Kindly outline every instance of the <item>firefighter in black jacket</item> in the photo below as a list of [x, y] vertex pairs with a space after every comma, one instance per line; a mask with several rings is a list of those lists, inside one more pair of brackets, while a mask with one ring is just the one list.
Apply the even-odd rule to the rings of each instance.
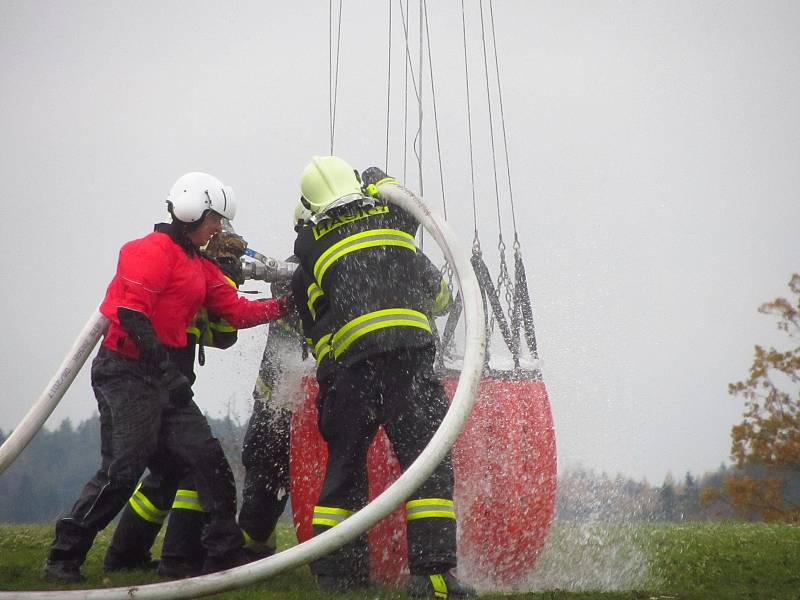
[[[313, 225], [300, 229], [294, 245], [300, 265], [327, 299], [330, 322], [330, 345], [335, 364], [332, 389], [321, 399], [320, 430], [328, 445], [328, 460], [323, 488], [312, 517], [315, 535], [335, 526], [367, 503], [366, 453], [379, 425], [383, 426], [402, 468], [406, 469], [428, 444], [447, 411], [448, 403], [440, 380], [434, 372], [435, 344], [428, 315], [429, 303], [424, 270], [419, 268], [414, 236], [419, 225], [414, 218], [397, 206], [384, 204], [364, 195], [357, 173], [340, 157], [315, 157], [305, 170], [301, 180], [302, 201], [313, 214]], [[452, 572], [456, 564], [456, 524], [453, 500], [453, 469], [449, 454], [406, 503], [408, 550], [410, 573], [409, 594], [415, 597], [462, 598], [475, 596], [475, 590], [458, 580]], [[315, 561], [311, 567], [322, 589], [344, 590], [369, 584], [368, 556], [358, 541]], [[365, 184], [374, 184], [389, 179], [374, 167], [364, 173]]]

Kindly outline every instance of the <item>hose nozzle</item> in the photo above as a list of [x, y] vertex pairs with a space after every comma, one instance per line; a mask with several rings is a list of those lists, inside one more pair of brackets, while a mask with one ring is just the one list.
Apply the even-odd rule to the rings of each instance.
[[290, 280], [298, 264], [278, 260], [268, 257], [263, 256], [258, 260], [246, 260], [242, 259], [242, 272], [245, 280], [258, 280], [270, 283], [277, 283]]

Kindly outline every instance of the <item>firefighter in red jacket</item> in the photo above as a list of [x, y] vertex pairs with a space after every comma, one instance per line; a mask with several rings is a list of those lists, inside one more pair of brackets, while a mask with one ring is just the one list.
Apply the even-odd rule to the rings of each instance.
[[[329, 446], [325, 478], [312, 520], [315, 535], [323, 533], [363, 507], [367, 499], [366, 453], [379, 426], [383, 426], [402, 468], [406, 469], [429, 443], [449, 407], [441, 382], [434, 372], [435, 340], [428, 315], [430, 293], [427, 288], [425, 272], [418, 261], [414, 235], [419, 225], [414, 218], [397, 206], [385, 204], [365, 195], [360, 179], [351, 166], [336, 156], [315, 157], [305, 170], [301, 181], [302, 201], [313, 214], [312, 225], [299, 230], [294, 247], [302, 268], [311, 278], [327, 300], [330, 323], [330, 347], [335, 363], [332, 390], [321, 399], [319, 429]], [[472, 598], [476, 592], [457, 578], [451, 570], [456, 566], [456, 518], [453, 500], [453, 470], [449, 454], [405, 504], [410, 575], [408, 592], [413, 597]], [[311, 567], [321, 588], [333, 591], [347, 590], [368, 585], [369, 567], [363, 544], [356, 541], [314, 562]], [[365, 183], [395, 182], [373, 167], [365, 173]]]
[[[184, 463], [166, 458], [155, 468], [152, 464], [148, 474], [139, 484], [123, 510], [104, 558], [104, 571], [157, 568], [160, 575], [174, 579], [201, 574], [205, 557], [204, 549], [201, 543], [201, 532], [206, 519], [206, 514], [200, 502], [193, 476]], [[198, 312], [193, 322], [187, 329], [187, 345], [173, 352], [171, 357], [193, 385], [196, 378], [194, 364], [196, 359], [201, 366], [205, 364], [206, 348], [228, 349], [237, 341], [237, 330], [204, 308]], [[229, 227], [211, 238], [201, 252], [217, 262], [231, 286], [237, 289], [243, 281], [241, 258], [247, 246], [246, 241]], [[160, 561], [152, 561], [150, 551], [168, 515], [169, 519], [162, 547]]]
[[232, 473], [218, 440], [214, 439], [206, 420], [194, 402], [190, 382], [174, 362], [170, 353], [186, 345], [186, 330], [202, 305], [238, 329], [251, 327], [283, 317], [288, 311], [289, 298], [253, 301], [239, 297], [216, 264], [197, 253], [221, 227], [222, 218], [233, 219], [235, 212], [235, 201], [232, 189], [206, 173], [189, 173], [176, 180], [166, 200], [173, 223], [159, 225], [153, 233], [125, 244], [120, 251], [117, 269], [99, 309], [111, 322], [92, 365], [91, 376], [101, 420], [101, 467], [84, 488], [69, 515], [56, 522], [56, 533], [41, 575], [46, 579], [77, 583], [82, 579], [80, 568], [96, 536], [126, 504], [146, 468], [162, 450], [178, 457], [193, 470], [201, 504], [207, 510], [209, 521], [201, 539], [207, 555], [203, 571], [212, 572], [247, 562], [242, 549], [243, 537], [236, 523], [236, 492]]

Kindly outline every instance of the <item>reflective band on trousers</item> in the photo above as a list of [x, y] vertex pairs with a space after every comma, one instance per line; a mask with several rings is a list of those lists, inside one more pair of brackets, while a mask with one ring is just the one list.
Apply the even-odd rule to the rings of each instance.
[[308, 287], [306, 292], [308, 300], [307, 301], [307, 306], [311, 315], [313, 320], [317, 319], [316, 313], [315, 304], [318, 299], [324, 295], [323, 290], [315, 283], [317, 282], [312, 282]]
[[426, 518], [444, 518], [455, 519], [454, 504], [452, 500], [437, 498], [424, 498], [410, 501], [406, 503], [406, 517], [407, 521], [411, 521]]
[[198, 492], [194, 490], [178, 489], [175, 496], [172, 506], [172, 509], [194, 510], [193, 511], [205, 512], [199, 500]]
[[360, 316], [352, 320], [342, 327], [333, 335], [332, 342], [335, 357], [337, 358], [354, 342], [362, 336], [372, 331], [385, 328], [402, 326], [419, 328], [431, 333], [431, 328], [428, 318], [424, 313], [410, 309], [400, 308], [391, 308], [372, 312]]
[[144, 520], [160, 525], [163, 523], [169, 511], [159, 509], [140, 491], [141, 483], [139, 483], [128, 502], [132, 509]]
[[448, 598], [448, 593], [447, 586], [443, 576], [440, 574], [434, 574], [429, 576], [434, 592], [435, 597], [440, 598]]
[[355, 512], [346, 509], [330, 507], [315, 506], [312, 521], [312, 525], [318, 525], [332, 527], [342, 522]]
[[318, 285], [322, 286], [323, 277], [328, 268], [337, 260], [348, 253], [367, 248], [383, 246], [399, 246], [416, 253], [415, 241], [413, 236], [400, 230], [392, 229], [376, 229], [355, 234], [337, 242], [325, 251], [317, 260], [313, 268], [313, 275]]

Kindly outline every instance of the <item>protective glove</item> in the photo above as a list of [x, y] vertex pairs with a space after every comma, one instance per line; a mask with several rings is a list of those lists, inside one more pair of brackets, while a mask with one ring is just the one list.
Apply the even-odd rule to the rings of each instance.
[[167, 365], [162, 364], [163, 371], [162, 380], [168, 390], [170, 402], [177, 407], [182, 407], [187, 405], [193, 398], [193, 393], [189, 379], [172, 363], [165, 364]]
[[239, 235], [233, 232], [223, 230], [213, 236], [206, 246], [205, 254], [218, 261], [221, 261], [226, 258], [238, 260], [244, 254], [247, 247], [247, 242]]
[[285, 294], [277, 298], [277, 302], [283, 311], [285, 316], [286, 315], [290, 314], [294, 311], [295, 307], [293, 296], [290, 294]]
[[387, 182], [396, 184], [398, 183], [396, 179], [387, 175], [379, 167], [370, 167], [363, 172], [361, 177], [362, 183], [362, 189], [365, 194], [372, 197], [376, 196], [378, 184]]

